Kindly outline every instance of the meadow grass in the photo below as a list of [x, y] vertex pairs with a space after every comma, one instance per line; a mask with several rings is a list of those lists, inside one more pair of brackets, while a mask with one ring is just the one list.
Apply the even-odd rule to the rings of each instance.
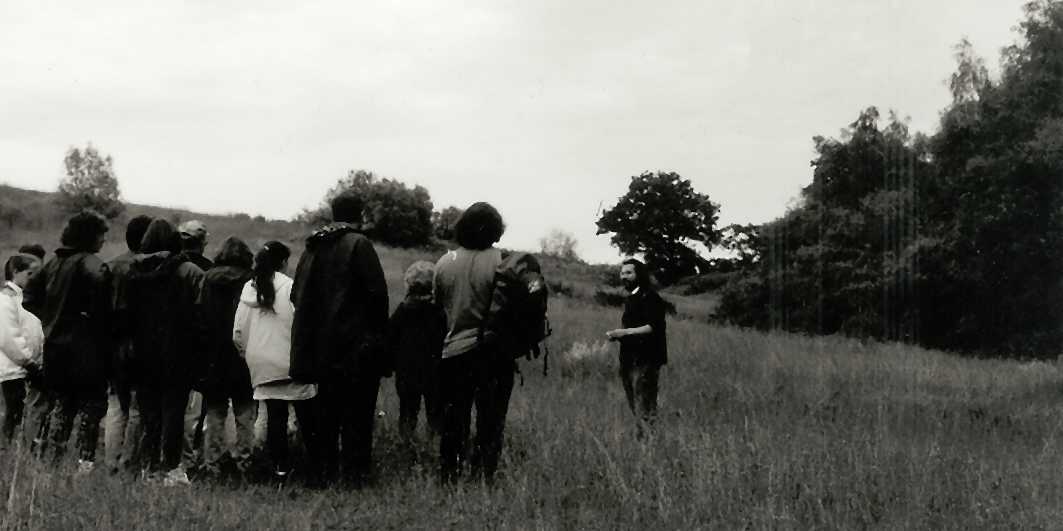
[[[550, 374], [543, 376], [541, 361], [521, 362], [523, 384], [514, 388], [499, 479], [492, 487], [472, 482], [445, 489], [436, 483], [434, 447], [424, 437], [412, 451], [399, 444], [395, 424], [398, 409], [392, 380], [385, 380], [377, 407], [385, 413], [375, 431], [378, 480], [366, 489], [314, 491], [292, 486], [199, 483], [187, 488], [166, 488], [100, 472], [74, 478], [72, 463], [51, 469], [11, 449], [0, 452], [0, 527], [14, 529], [313, 529], [366, 528], [669, 529], [1058, 528], [1063, 520], [1063, 412], [1059, 368], [1052, 363], [970, 359], [904, 345], [746, 331], [707, 325], [703, 319], [669, 319], [670, 362], [661, 373], [661, 416], [654, 436], [640, 441], [618, 381], [615, 346], [604, 341], [604, 332], [619, 323], [619, 309], [600, 307], [579, 296], [551, 299]], [[402, 271], [416, 259], [434, 260], [438, 253], [378, 248], [394, 308], [403, 295]], [[275, 238], [292, 243], [294, 269], [306, 230], [283, 223], [267, 228], [233, 225], [232, 233], [247, 229], [253, 245]], [[124, 250], [116, 230], [101, 256], [112, 257]], [[219, 244], [227, 228], [215, 223], [211, 245]], [[11, 239], [3, 239], [0, 254], [11, 252]], [[57, 231], [42, 231], [40, 238], [55, 238]], [[590, 275], [571, 282], [592, 283]]]

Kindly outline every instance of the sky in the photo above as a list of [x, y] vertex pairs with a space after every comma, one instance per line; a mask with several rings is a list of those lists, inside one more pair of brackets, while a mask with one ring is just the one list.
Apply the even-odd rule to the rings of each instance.
[[765, 222], [782, 215], [811, 179], [812, 136], [835, 136], [870, 104], [911, 118], [911, 130], [932, 133], [949, 98], [946, 80], [954, 68], [953, 46], [966, 36], [995, 73], [1001, 48], [1014, 42], [1024, 0], [797, 0], [612, 2], [603, 0], [310, 2], [271, 1], [69, 2], [7, 0], [0, 7], [0, 183], [52, 191], [62, 177], [65, 150], [90, 143], [112, 158], [123, 196], [128, 201], [217, 213], [240, 212], [284, 219], [320, 202], [325, 192], [350, 170], [361, 169], [427, 188], [437, 209], [487, 200], [499, 208], [508, 226], [503, 246], [537, 251], [540, 238], [557, 228], [576, 236], [579, 255], [594, 263], [618, 260], [607, 236], [595, 236], [597, 215], [624, 194], [632, 177], [646, 171], [676, 171], [721, 206], [720, 224]]

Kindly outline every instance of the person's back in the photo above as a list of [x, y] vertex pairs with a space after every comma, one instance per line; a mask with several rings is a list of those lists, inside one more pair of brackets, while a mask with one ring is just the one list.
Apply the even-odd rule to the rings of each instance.
[[[233, 323], [242, 290], [251, 277], [251, 271], [245, 268], [228, 265], [217, 265], [205, 273], [200, 296], [200, 303], [206, 336], [206, 374], [202, 383], [204, 392], [221, 391], [246, 382], [245, 369], [231, 338]], [[250, 390], [250, 381], [247, 385]]]
[[493, 248], [478, 250], [462, 248], [448, 252], [436, 262], [435, 299], [442, 307], [447, 315], [449, 332], [446, 338], [442, 357], [447, 358], [467, 352], [475, 348], [487, 312], [490, 304], [491, 286], [495, 271], [502, 260], [500, 250]]

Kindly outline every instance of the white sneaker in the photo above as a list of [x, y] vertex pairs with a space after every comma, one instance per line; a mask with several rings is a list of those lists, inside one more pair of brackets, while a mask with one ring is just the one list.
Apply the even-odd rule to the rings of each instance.
[[76, 476], [82, 476], [86, 475], [90, 473], [94, 470], [94, 462], [86, 460], [80, 459], [79, 458], [77, 467]]
[[168, 487], [192, 485], [184, 469], [178, 467], [166, 473], [166, 474], [163, 480], [163, 486]]

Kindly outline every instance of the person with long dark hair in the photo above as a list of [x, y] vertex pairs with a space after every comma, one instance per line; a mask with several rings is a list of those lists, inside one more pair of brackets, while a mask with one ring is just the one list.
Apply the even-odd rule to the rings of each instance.
[[490, 305], [495, 271], [502, 262], [501, 251], [493, 246], [504, 233], [505, 225], [499, 212], [490, 204], [478, 201], [466, 209], [455, 225], [455, 235], [459, 248], [441, 256], [435, 267], [434, 295], [436, 301], [444, 307], [448, 321], [448, 332], [444, 343], [439, 370], [440, 397], [443, 409], [442, 435], [440, 442], [440, 471], [442, 480], [448, 484], [461, 476], [470, 430], [472, 407], [476, 407], [477, 427], [470, 460], [473, 477], [492, 481], [498, 465], [503, 439], [503, 432], [514, 380], [515, 362], [511, 354], [497, 352], [499, 346], [486, 341], [483, 330]]
[[134, 264], [130, 279], [131, 286], [129, 299], [136, 359], [133, 365], [143, 429], [140, 447], [142, 468], [151, 479], [164, 472], [163, 481], [167, 485], [183, 485], [190, 483], [181, 461], [184, 438], [183, 422], [190, 391], [202, 368], [202, 327], [197, 302], [204, 272], [182, 253], [180, 236], [171, 224], [163, 219], [155, 219], [148, 227], [139, 250], [148, 256]]
[[224, 462], [225, 427], [231, 404], [237, 439], [230, 455], [231, 461], [239, 472], [246, 472], [250, 466], [254, 434], [254, 426], [258, 405], [252, 397], [252, 386], [247, 366], [232, 342], [233, 324], [241, 293], [252, 276], [252, 251], [243, 240], [232, 236], [224, 240], [210, 270], [206, 272], [200, 294], [200, 305], [206, 334], [205, 371], [198, 385], [201, 392], [206, 413], [203, 447], [204, 471], [215, 476], [221, 473]]
[[24, 305], [41, 319], [45, 335], [44, 358], [44, 387], [52, 398], [53, 406], [47, 444], [56, 463], [64, 456], [76, 414], [82, 419], [78, 433], [79, 473], [87, 473], [93, 469], [101, 420], [106, 410], [107, 396], [107, 369], [111, 355], [112, 299], [111, 277], [109, 269], [96, 255], [102, 248], [108, 228], [105, 218], [94, 211], [85, 210], [69, 219], [61, 235], [61, 248], [29, 282], [24, 292]]
[[660, 367], [667, 363], [666, 320], [666, 304], [654, 288], [646, 265], [637, 259], [628, 259], [621, 264], [620, 279], [629, 295], [625, 301], [620, 328], [608, 331], [607, 338], [620, 343], [619, 360], [619, 374], [629, 407], [639, 421], [639, 435], [643, 436], [656, 420]]
[[231, 333], [232, 341], [244, 355], [254, 388], [253, 399], [265, 401], [267, 412], [267, 431], [266, 444], [273, 466], [274, 477], [278, 480], [286, 479], [291, 470], [288, 442], [288, 418], [289, 404], [294, 408], [309, 463], [308, 478], [315, 481], [317, 476], [316, 420], [312, 400], [318, 393], [316, 384], [298, 381], [291, 376], [291, 333], [294, 314], [294, 307], [291, 301], [292, 279], [283, 273], [287, 266], [290, 250], [281, 242], [269, 240], [255, 256], [253, 279], [244, 284]]
[[321, 413], [318, 431], [322, 465], [327, 481], [336, 478], [340, 472], [355, 486], [362, 484], [372, 476], [372, 440], [378, 390], [385, 362], [384, 341], [388, 317], [388, 291], [381, 264], [372, 244], [360, 231], [364, 202], [355, 192], [345, 192], [330, 202], [334, 222], [314, 232], [308, 239], [296, 272], [291, 296], [295, 309], [292, 333], [291, 376], [300, 381], [318, 384]]

